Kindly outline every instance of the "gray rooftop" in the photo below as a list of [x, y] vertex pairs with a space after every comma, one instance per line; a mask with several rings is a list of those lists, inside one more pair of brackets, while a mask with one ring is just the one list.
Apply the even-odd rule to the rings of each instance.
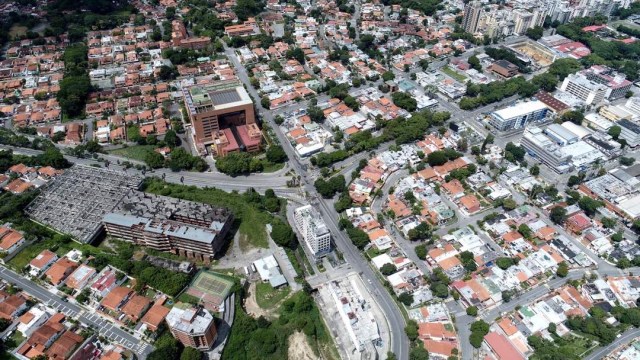
[[238, 102], [242, 100], [236, 89], [231, 89], [222, 91], [208, 94], [211, 98], [214, 105], [221, 105], [236, 102]]

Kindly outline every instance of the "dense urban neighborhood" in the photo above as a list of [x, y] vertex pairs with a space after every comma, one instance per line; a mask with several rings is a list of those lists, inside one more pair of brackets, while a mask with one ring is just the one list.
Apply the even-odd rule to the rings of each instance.
[[545, 1], [441, 0], [229, 0], [11, 0], [0, 2], [0, 359], [37, 360], [282, 360], [397, 360], [640, 359], [640, 2], [631, 0]]

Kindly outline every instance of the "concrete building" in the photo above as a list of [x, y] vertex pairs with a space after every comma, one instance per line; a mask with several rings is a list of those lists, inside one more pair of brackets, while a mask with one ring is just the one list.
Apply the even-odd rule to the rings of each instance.
[[200, 307], [192, 307], [189, 304], [177, 303], [166, 316], [166, 321], [173, 336], [183, 344], [196, 349], [205, 351], [210, 349], [213, 345], [217, 337], [217, 329], [215, 325], [215, 319], [209, 311]]
[[610, 100], [615, 100], [624, 97], [631, 88], [633, 84], [631, 81], [627, 80], [625, 75], [617, 72], [605, 66], [594, 65], [590, 68], [582, 72], [586, 77], [588, 79], [597, 83], [604, 85], [608, 88], [606, 98]]
[[479, 21], [481, 16], [482, 10], [482, 4], [479, 2], [472, 2], [465, 5], [462, 26], [466, 32], [474, 34], [478, 29]]
[[543, 129], [533, 126], [527, 128], [524, 133], [521, 142], [521, 144], [530, 155], [537, 158], [546, 165], [560, 173], [565, 173], [571, 170], [571, 167], [569, 163], [570, 157], [562, 152], [559, 146], [550, 138], [544, 134]]
[[514, 30], [514, 34], [519, 35], [524, 35], [527, 29], [534, 27], [534, 15], [528, 11], [520, 9], [513, 11]]
[[523, 136], [521, 143], [527, 152], [541, 161], [558, 173], [564, 173], [570, 170], [576, 169], [583, 170], [592, 163], [598, 159], [607, 158], [602, 152], [583, 139], [587, 139], [591, 134], [588, 130], [581, 126], [571, 123], [565, 123], [561, 125], [553, 124], [543, 130], [537, 127], [528, 127]]
[[635, 122], [630, 121], [625, 119], [622, 119], [615, 124], [621, 128], [620, 138], [624, 139], [630, 147], [635, 147], [640, 145], [640, 126]]
[[159, 251], [166, 251], [201, 261], [210, 261], [223, 245], [227, 233], [233, 221], [233, 215], [226, 209], [213, 207], [209, 205], [173, 198], [146, 194], [138, 191], [130, 191], [118, 207], [104, 216], [103, 223], [107, 233], [111, 236], [152, 248]]
[[205, 146], [214, 144], [216, 136], [220, 130], [251, 124], [256, 122], [253, 102], [241, 83], [235, 79], [228, 81], [220, 81], [206, 85], [196, 85], [183, 90], [183, 94], [187, 111], [192, 122], [195, 140]]
[[607, 96], [608, 89], [605, 85], [589, 80], [584, 74], [573, 74], [566, 77], [559, 89], [575, 96], [583, 101], [588, 105], [601, 103]]
[[294, 212], [295, 223], [298, 230], [301, 234], [309, 250], [317, 257], [325, 255], [331, 250], [331, 235], [325, 223], [322, 221], [320, 216], [315, 209], [314, 210], [310, 204], [296, 209]]
[[501, 131], [504, 131], [522, 128], [531, 123], [542, 122], [546, 119], [549, 108], [542, 102], [537, 100], [518, 104], [499, 110], [492, 112], [491, 115], [490, 124], [495, 128]]

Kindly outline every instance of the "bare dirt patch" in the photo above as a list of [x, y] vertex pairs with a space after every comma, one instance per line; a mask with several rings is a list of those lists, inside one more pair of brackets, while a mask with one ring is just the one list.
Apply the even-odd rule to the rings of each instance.
[[251, 283], [248, 290], [248, 294], [245, 298], [244, 306], [247, 313], [248, 314], [253, 317], [256, 318], [263, 316], [266, 318], [272, 318], [276, 314], [272, 311], [268, 311], [263, 309], [258, 306], [256, 299], [256, 283]]
[[296, 332], [289, 336], [288, 343], [288, 359], [305, 360], [319, 360], [320, 358], [314, 354], [313, 350], [307, 340], [307, 337], [301, 332]]

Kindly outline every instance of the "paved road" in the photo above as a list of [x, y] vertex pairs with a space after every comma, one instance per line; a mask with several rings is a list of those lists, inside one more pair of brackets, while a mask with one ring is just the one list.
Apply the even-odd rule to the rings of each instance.
[[35, 283], [4, 267], [0, 267], [0, 278], [22, 289], [27, 293], [40, 301], [72, 318], [76, 318], [82, 323], [88, 325], [110, 340], [134, 351], [140, 359], [144, 360], [153, 349], [151, 345], [135, 337], [109, 321], [91, 311], [86, 310], [82, 307], [76, 304], [62, 300], [60, 296], [52, 293]]
[[597, 360], [601, 359], [610, 354], [617, 348], [632, 341], [634, 339], [640, 336], [640, 329], [636, 328], [632, 328], [623, 333], [622, 335], [613, 342], [605, 347], [600, 348], [595, 351], [586, 357], [584, 360]]
[[[180, 183], [186, 185], [192, 185], [200, 187], [215, 187], [230, 191], [235, 190], [242, 191], [253, 188], [261, 192], [269, 188], [273, 189], [278, 195], [286, 197], [296, 192], [296, 190], [286, 186], [286, 182], [290, 179], [279, 172], [274, 174], [269, 173], [263, 174], [254, 174], [250, 176], [243, 176], [231, 177], [220, 173], [210, 172], [174, 172], [168, 169], [158, 169], [151, 171], [144, 172], [144, 176], [164, 177], [165, 181], [172, 183]], [[109, 169], [124, 171], [133, 174], [143, 175], [141, 171], [131, 168], [127, 169], [117, 164], [116, 160], [123, 160], [106, 155], [99, 155], [110, 161]], [[25, 148], [20, 148], [4, 145], [0, 145], [0, 149], [6, 150], [10, 149], [19, 154], [34, 156], [42, 153], [42, 151]], [[93, 165], [97, 164], [103, 167], [104, 163], [91, 158], [80, 158], [64, 155], [71, 162], [83, 165]]]

